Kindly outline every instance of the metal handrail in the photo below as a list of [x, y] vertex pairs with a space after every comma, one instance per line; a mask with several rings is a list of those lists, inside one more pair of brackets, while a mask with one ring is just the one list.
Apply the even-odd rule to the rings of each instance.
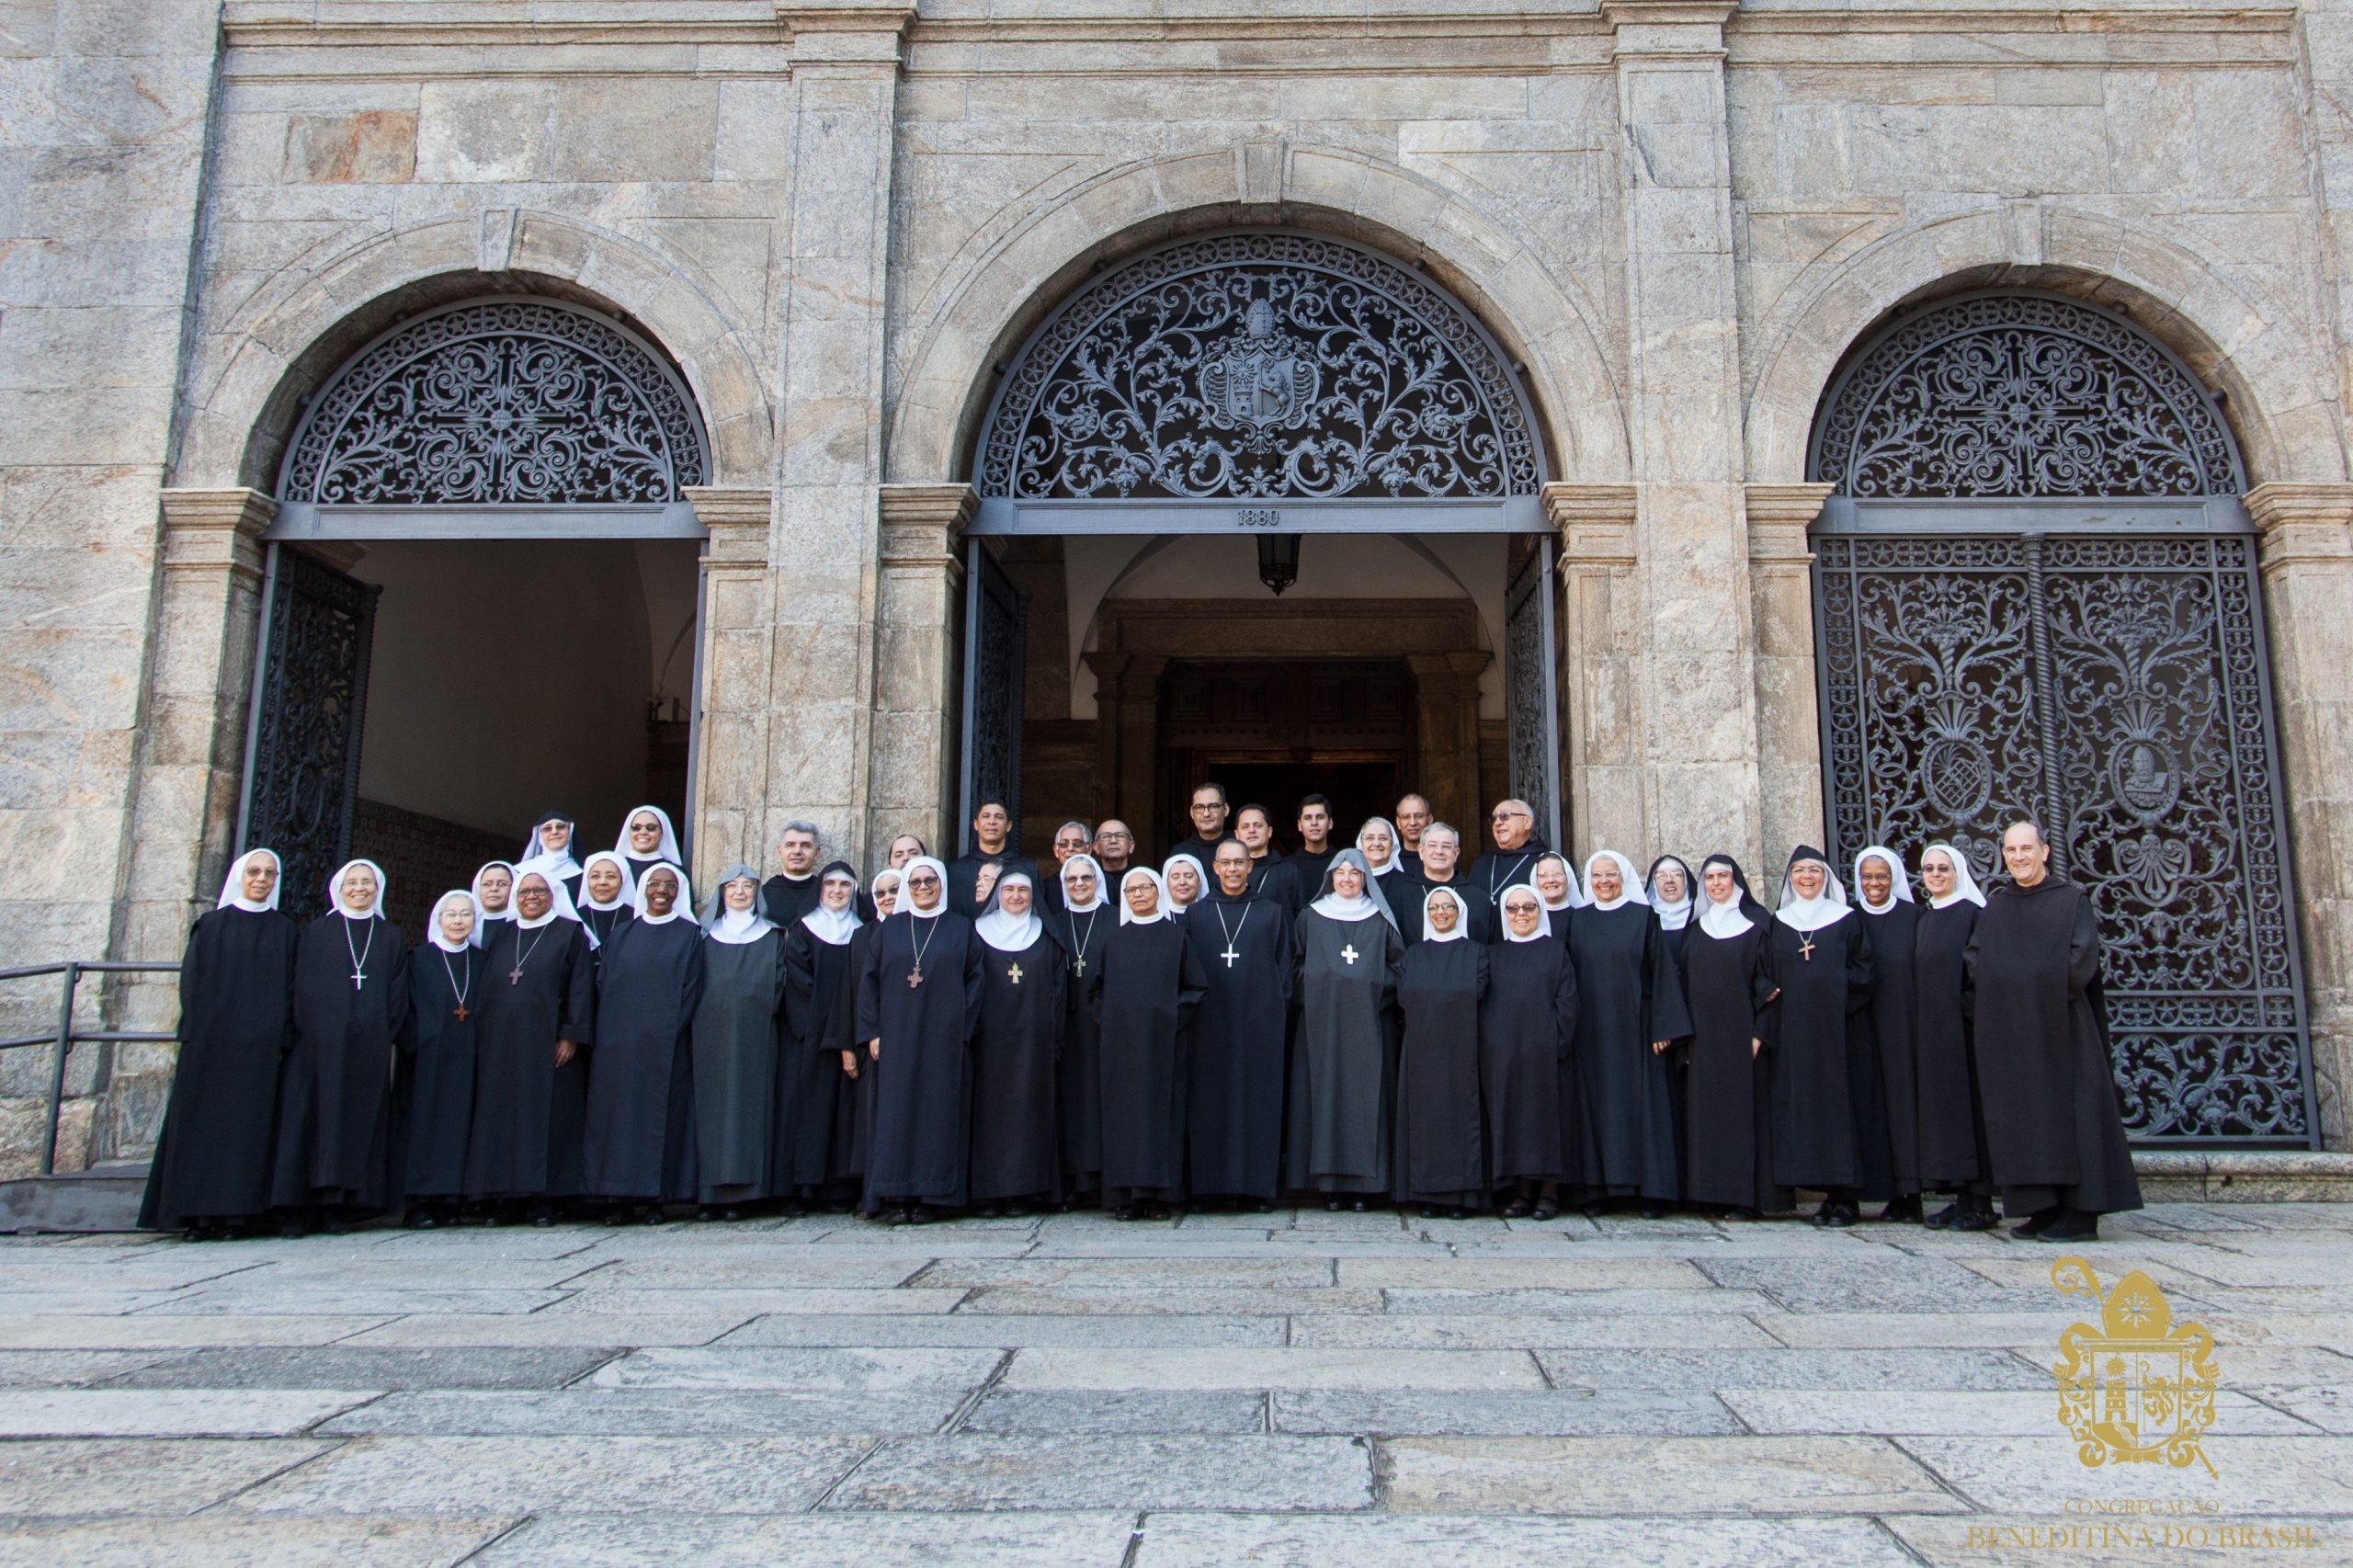
[[63, 1108], [64, 1076], [71, 1048], [76, 1043], [150, 1043], [168, 1041], [177, 1037], [171, 1031], [98, 1030], [78, 1031], [74, 1027], [74, 1004], [79, 983], [83, 974], [177, 972], [178, 962], [99, 960], [63, 962], [0, 969], [0, 983], [60, 974], [63, 976], [57, 1027], [53, 1033], [0, 1040], [0, 1051], [49, 1043], [52, 1047], [46, 1124], [38, 1172], [41, 1177], [52, 1176]]

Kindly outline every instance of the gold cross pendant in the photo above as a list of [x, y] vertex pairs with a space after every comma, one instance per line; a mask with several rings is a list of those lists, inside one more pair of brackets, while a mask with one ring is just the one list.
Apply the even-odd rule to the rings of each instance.
[[1018, 984], [1022, 978], [1022, 971], [1019, 964], [1016, 963], [1009, 968], [1009, 978], [1012, 983]]
[[1809, 933], [1802, 937], [1801, 949], [1801, 957], [1809, 963], [1814, 950], [1814, 945]]

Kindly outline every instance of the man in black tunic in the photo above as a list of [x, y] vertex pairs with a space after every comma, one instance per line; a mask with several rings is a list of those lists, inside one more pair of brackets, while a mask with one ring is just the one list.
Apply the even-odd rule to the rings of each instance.
[[761, 905], [771, 921], [789, 931], [818, 903], [821, 889], [817, 868], [819, 835], [814, 823], [797, 819], [783, 827], [776, 853], [781, 871], [767, 880], [761, 888]]
[[2005, 1214], [2028, 1217], [2012, 1232], [2052, 1242], [2096, 1240], [2100, 1214], [2143, 1207], [2120, 1114], [2109, 1049], [2099, 936], [2085, 890], [2050, 873], [2047, 845], [2037, 823], [2020, 820], [2006, 830], [2001, 851], [2008, 878], [1993, 885], [1967, 952], [1973, 1026], [1992, 1174], [2003, 1187]]
[[1324, 874], [1332, 858], [1344, 845], [1334, 838], [1336, 824], [1329, 798], [1317, 792], [1304, 797], [1299, 806], [1297, 827], [1303, 846], [1287, 859], [1299, 888], [1320, 887]]
[[1092, 847], [1092, 832], [1085, 822], [1074, 819], [1062, 824], [1056, 830], [1051, 845], [1052, 858], [1051, 865], [1041, 869], [1035, 892], [1036, 907], [1040, 917], [1061, 907], [1063, 896], [1062, 870], [1074, 858], [1089, 854]]
[[1245, 845], [1228, 837], [1213, 852], [1213, 884], [1183, 923], [1206, 983], [1190, 1041], [1188, 1131], [1192, 1196], [1249, 1200], [1267, 1211], [1279, 1190], [1287, 1036], [1293, 970], [1292, 921], [1281, 901], [1251, 891], [1252, 865]]
[[1434, 811], [1427, 798], [1416, 793], [1410, 793], [1399, 799], [1392, 818], [1397, 835], [1396, 857], [1403, 869], [1418, 879], [1424, 868], [1421, 851], [1423, 835], [1434, 822]]
[[1548, 852], [1548, 846], [1535, 830], [1535, 815], [1529, 803], [1514, 798], [1498, 802], [1491, 814], [1490, 830], [1495, 847], [1479, 855], [1467, 874], [1472, 892], [1490, 906], [1489, 941], [1504, 939], [1499, 901], [1510, 886], [1531, 884], [1533, 868], [1538, 858]]
[[[1224, 787], [1212, 780], [1197, 785], [1189, 798], [1188, 812], [1193, 830], [1190, 835], [1176, 843], [1169, 854], [1190, 854], [1205, 868], [1210, 864], [1217, 843], [1227, 835], [1230, 809]], [[1107, 874], [1118, 880], [1125, 874], [1109, 870], [1107, 864]], [[1118, 883], [1116, 880], [1108, 892], [1116, 898]]]
[[178, 1055], [139, 1221], [142, 1229], [186, 1226], [192, 1240], [228, 1235], [267, 1210], [279, 1068], [290, 1043], [296, 956], [301, 928], [278, 911], [281, 871], [276, 853], [257, 847], [230, 868], [216, 908], [195, 922], [179, 976]]
[[1035, 867], [1013, 850], [1011, 841], [1013, 820], [1005, 802], [986, 800], [975, 810], [967, 850], [949, 864], [949, 908], [968, 920], [977, 916], [987, 897], [978, 887], [982, 867], [994, 864], [1000, 872], [1017, 868], [1035, 875]]
[[1917, 1102], [1917, 998], [1915, 979], [1915, 952], [1920, 913], [1894, 851], [1875, 844], [1856, 856], [1855, 878], [1864, 933], [1871, 947], [1874, 982], [1870, 1006], [1861, 1017], [1872, 1038], [1881, 1097], [1876, 1108], [1858, 1108], [1864, 1195], [1885, 1198], [1881, 1220], [1915, 1223], [1922, 1219]]
[[1102, 895], [1108, 903], [1118, 881], [1131, 867], [1135, 850], [1135, 837], [1128, 824], [1118, 819], [1108, 819], [1097, 825], [1094, 835], [1092, 854], [1097, 862], [1099, 876], [1103, 882]]
[[[1304, 897], [1295, 871], [1284, 856], [1274, 848], [1271, 813], [1262, 805], [1248, 802], [1235, 813], [1233, 837], [1242, 843], [1249, 858], [1249, 892], [1252, 896], [1279, 901], [1289, 920], [1295, 917]], [[1218, 846], [1212, 845], [1210, 858], [1202, 858], [1205, 883]]]
[[528, 1204], [533, 1224], [551, 1224], [555, 1200], [574, 1199], [582, 1189], [587, 1047], [593, 1043], [596, 1003], [594, 949], [559, 881], [539, 873], [518, 873], [514, 901], [518, 918], [502, 925], [483, 949], [485, 983], [477, 1034], [475, 1112], [466, 1167], [469, 1196], [499, 1201], [494, 1219], [510, 1219]]
[[1432, 821], [1422, 830], [1419, 870], [1407, 872], [1415, 878], [1397, 911], [1401, 936], [1408, 946], [1421, 939], [1426, 894], [1433, 888], [1447, 887], [1462, 898], [1467, 939], [1485, 944], [1495, 940], [1497, 909], [1459, 868], [1460, 835], [1449, 824]]

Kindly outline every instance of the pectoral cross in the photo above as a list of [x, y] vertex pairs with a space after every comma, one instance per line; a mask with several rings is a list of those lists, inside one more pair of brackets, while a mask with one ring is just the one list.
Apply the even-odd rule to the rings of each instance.
[[469, 1017], [469, 1009], [460, 1002], [452, 1010], [453, 1017], [460, 1021], [463, 1021]]
[[1008, 973], [1011, 983], [1017, 985], [1022, 980], [1022, 971], [1018, 964], [1015, 963], [1010, 968]]
[[356, 968], [350, 977], [356, 990], [362, 989], [366, 976], [363, 970]]
[[1802, 959], [1810, 963], [1814, 949], [1814, 945], [1809, 933], [1802, 936], [1800, 949]]
[[910, 989], [918, 988], [922, 982], [922, 973], [919, 964], [911, 969], [907, 981]]
[[510, 971], [509, 979], [510, 986], [517, 985], [523, 974], [523, 971], [518, 960], [517, 967]]
[[1239, 955], [1234, 948], [1230, 943], [1226, 949], [1220, 955], [1229, 971], [1236, 960]]
[[1075, 960], [1075, 973], [1082, 976], [1086, 966], [1086, 960], [1083, 955]]
[[1352, 967], [1358, 955], [1351, 943], [1344, 947], [1341, 955], [1347, 963]]

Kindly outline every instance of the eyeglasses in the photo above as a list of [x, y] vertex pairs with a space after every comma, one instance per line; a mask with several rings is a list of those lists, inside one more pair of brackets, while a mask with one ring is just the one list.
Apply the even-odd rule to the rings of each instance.
[[908, 879], [908, 886], [915, 888], [925, 888], [939, 886], [939, 880], [937, 876], [926, 875]]
[[1530, 813], [1519, 812], [1496, 812], [1491, 819], [1494, 822], [1500, 823], [1517, 820], [1530, 820]]

